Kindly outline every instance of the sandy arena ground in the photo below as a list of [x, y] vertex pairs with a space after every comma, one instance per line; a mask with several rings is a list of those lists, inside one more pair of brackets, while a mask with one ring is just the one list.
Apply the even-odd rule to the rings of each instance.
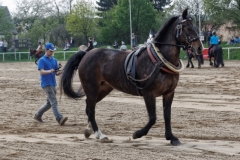
[[[147, 160], [200, 159], [204, 160], [208, 159], [225, 160], [233, 159], [240, 160], [240, 61], [229, 61], [225, 62], [226, 67], [222, 68], [211, 68], [206, 60], [204, 66], [200, 69], [185, 69], [181, 74], [172, 107], [172, 126], [173, 132], [183, 144], [174, 148], [164, 137], [164, 124], [162, 110], [162, 97], [157, 98], [157, 112], [158, 118], [156, 123], [146, 136], [140, 139], [134, 140], [131, 138], [133, 133], [144, 126], [147, 122], [148, 118], [143, 99], [122, 93], [114, 90], [110, 95], [97, 105], [96, 114], [96, 119], [102, 132], [112, 139], [114, 143], [99, 143], [92, 134], [89, 140], [84, 138], [83, 132], [87, 124], [87, 118], [85, 114], [85, 100], [73, 100], [63, 96], [60, 101], [60, 96], [58, 91], [59, 107], [63, 115], [69, 117], [65, 126], [59, 126], [55, 119], [51, 110], [43, 115], [44, 124], [39, 124], [33, 120], [33, 116], [45, 101], [45, 95], [39, 84], [39, 73], [36, 66], [33, 62], [19, 63], [0, 63], [0, 147], [0, 160], [14, 159], [61, 160], [71, 159], [84, 160], [133, 160], [140, 159]], [[77, 88], [79, 84], [78, 76], [74, 76], [74, 86]], [[193, 62], [197, 67], [197, 61]], [[63, 66], [66, 62], [62, 62]]]

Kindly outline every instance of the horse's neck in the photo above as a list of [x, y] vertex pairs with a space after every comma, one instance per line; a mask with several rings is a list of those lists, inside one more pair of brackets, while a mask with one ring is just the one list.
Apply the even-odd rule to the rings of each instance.
[[[166, 60], [173, 64], [174, 65], [178, 65], [179, 61], [180, 53], [180, 48], [176, 46], [166, 45], [158, 45], [158, 47], [160, 51], [160, 52]], [[170, 38], [166, 38], [166, 42], [163, 43], [167, 44], [170, 44], [177, 45], [177, 43], [174, 36], [173, 38], [172, 36], [171, 40]], [[162, 42], [164, 40], [163, 38]]]

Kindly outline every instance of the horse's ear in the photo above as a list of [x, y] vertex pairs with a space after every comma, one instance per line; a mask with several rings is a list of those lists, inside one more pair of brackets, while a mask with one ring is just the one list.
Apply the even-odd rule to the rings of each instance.
[[183, 11], [182, 16], [182, 18], [185, 19], [187, 18], [188, 12], [188, 8], [187, 8]]

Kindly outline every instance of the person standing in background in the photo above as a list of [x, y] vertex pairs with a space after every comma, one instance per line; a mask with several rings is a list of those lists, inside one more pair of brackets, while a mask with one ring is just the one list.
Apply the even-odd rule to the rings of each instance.
[[124, 42], [122, 40], [122, 45], [120, 47], [121, 52], [122, 51], [126, 51], [127, 49], [127, 48]]
[[73, 47], [74, 47], [74, 41], [73, 37], [71, 37], [70, 42], [70, 46]]
[[36, 53], [34, 54], [40, 54], [38, 53], [42, 52], [43, 48], [41, 42], [38, 42], [38, 48], [36, 49]]
[[0, 38], [0, 53], [3, 49], [3, 42]]
[[131, 36], [132, 44], [132, 48], [136, 46], [135, 35], [133, 32]]
[[94, 48], [93, 45], [92, 38], [90, 37], [89, 36], [88, 47], [86, 50], [86, 52], [87, 52], [93, 49]]
[[3, 45], [3, 52], [7, 52], [7, 50], [8, 44], [6, 40], [4, 40]]

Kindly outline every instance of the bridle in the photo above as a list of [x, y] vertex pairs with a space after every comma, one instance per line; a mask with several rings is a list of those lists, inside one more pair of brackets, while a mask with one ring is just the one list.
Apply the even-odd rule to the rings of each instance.
[[182, 48], [184, 50], [189, 49], [187, 48], [192, 48], [192, 42], [197, 41], [195, 40], [199, 40], [199, 36], [197, 36], [193, 38], [191, 38], [191, 37], [187, 35], [182, 31], [183, 27], [184, 26], [195, 31], [196, 32], [195, 28], [193, 27], [190, 28], [183, 24], [185, 23], [183, 22], [192, 21], [192, 18], [191, 17], [187, 17], [187, 19], [181, 20], [181, 16], [179, 16], [178, 19], [178, 25], [176, 27], [177, 30], [176, 37], [178, 40], [179, 36], [183, 35], [185, 37], [186, 41], [186, 42], [184, 45], [183, 43], [177, 44], [164, 43], [153, 41], [151, 42], [153, 43], [162, 44], [160, 45], [165, 45], [176, 46]]
[[184, 26], [187, 28], [191, 30], [194, 30], [196, 32], [195, 28], [194, 27], [190, 27], [192, 28], [186, 26], [187, 25], [184, 25], [184, 22], [188, 21], [192, 21], [192, 18], [191, 17], [187, 17], [187, 19], [182, 20], [181, 21], [179, 16], [178, 21], [179, 21], [177, 26], [176, 29], [177, 27], [177, 32], [176, 36], [177, 40], [179, 36], [182, 35], [185, 37], [187, 43], [183, 44], [181, 43], [183, 50], [185, 50], [189, 48], [192, 48], [192, 42], [197, 41], [195, 40], [199, 40], [199, 36], [197, 36], [193, 38], [191, 38], [191, 37], [187, 35], [183, 32], [182, 31], [183, 26]]

